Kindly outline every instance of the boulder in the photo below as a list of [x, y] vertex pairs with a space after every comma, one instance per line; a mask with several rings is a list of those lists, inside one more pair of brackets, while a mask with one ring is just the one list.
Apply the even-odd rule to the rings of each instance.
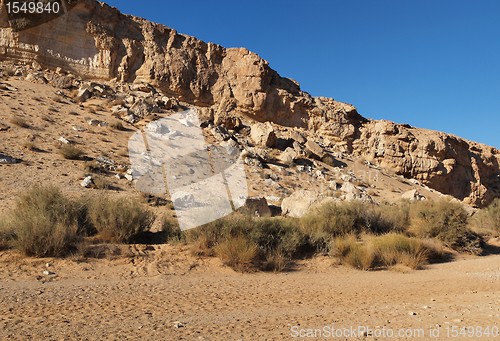
[[268, 204], [266, 198], [262, 197], [250, 197], [245, 200], [244, 210], [248, 212], [253, 215], [261, 217], [268, 217], [272, 215]]
[[255, 144], [264, 147], [272, 148], [276, 144], [277, 138], [273, 125], [269, 121], [264, 123], [257, 123], [251, 126], [251, 132], [250, 134], [251, 138]]
[[88, 86], [84, 86], [79, 88], [76, 98], [76, 100], [79, 102], [84, 102], [89, 99], [92, 95], [92, 90]]
[[407, 191], [406, 192], [402, 194], [401, 198], [405, 200], [414, 201], [418, 201], [425, 200], [425, 197], [421, 195], [420, 194], [418, 190], [414, 189]]
[[81, 181], [80, 186], [86, 188], [90, 188], [93, 184], [93, 180], [92, 176], [87, 176]]
[[298, 154], [293, 148], [288, 147], [285, 151], [280, 154], [279, 159], [282, 162], [287, 165], [291, 165], [297, 159], [299, 155]]
[[286, 215], [292, 217], [301, 217], [308, 213], [308, 212], [313, 205], [318, 203], [326, 197], [322, 194], [317, 192], [306, 190], [298, 190], [288, 197], [283, 200], [281, 206], [282, 211], [282, 215]]
[[144, 118], [157, 111], [158, 108], [147, 100], [143, 99], [139, 99], [130, 107], [129, 111], [134, 115], [140, 118]]
[[295, 130], [292, 130], [289, 135], [291, 139], [301, 144], [303, 144], [307, 141], [305, 137], [299, 132]]
[[320, 160], [325, 156], [325, 152], [323, 148], [317, 143], [311, 139], [308, 139], [305, 145], [306, 148], [310, 157], [313, 157], [319, 160]]

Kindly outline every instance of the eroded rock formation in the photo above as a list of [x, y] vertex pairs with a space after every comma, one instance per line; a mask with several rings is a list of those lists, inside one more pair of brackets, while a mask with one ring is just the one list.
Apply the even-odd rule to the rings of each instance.
[[271, 122], [284, 126], [302, 128], [324, 146], [360, 156], [406, 177], [416, 178], [431, 187], [474, 205], [484, 205], [500, 195], [499, 152], [494, 148], [467, 141], [451, 135], [382, 121], [370, 121], [359, 115], [354, 106], [325, 98], [315, 98], [302, 91], [296, 82], [282, 77], [257, 55], [243, 48], [227, 48], [178, 33], [173, 29], [139, 18], [122, 14], [116, 9], [94, 0], [62, 1], [63, 14], [43, 19], [21, 20], [7, 16], [5, 4], [7, 0], [0, 0], [0, 59], [28, 63], [36, 62], [44, 68], [58, 68], [91, 79], [115, 80], [119, 82], [143, 82], [152, 84], [166, 94], [201, 108], [203, 114], [217, 125], [234, 122], [234, 118], [243, 118], [248, 121]]

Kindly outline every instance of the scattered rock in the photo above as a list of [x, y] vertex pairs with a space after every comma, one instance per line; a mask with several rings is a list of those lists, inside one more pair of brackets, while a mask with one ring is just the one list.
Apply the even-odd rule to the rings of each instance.
[[143, 99], [139, 99], [130, 107], [129, 111], [135, 116], [141, 119], [147, 117], [154, 112], [158, 112], [157, 111], [158, 108], [147, 100]]
[[295, 141], [300, 144], [304, 144], [307, 141], [305, 137], [299, 132], [295, 130], [292, 130], [290, 133], [290, 138], [294, 140]]
[[0, 122], [0, 131], [6, 131], [10, 129], [11, 128], [7, 125]]
[[63, 137], [61, 137], [57, 140], [60, 142], [64, 144], [70, 144], [70, 141], [67, 139]]
[[92, 120], [89, 120], [88, 124], [92, 126], [107, 127], [109, 124], [106, 122], [95, 119], [90, 119]]
[[320, 193], [307, 190], [298, 190], [288, 197], [283, 200], [281, 206], [282, 210], [282, 214], [292, 217], [301, 217], [305, 215], [313, 205], [319, 202], [326, 197]]
[[77, 94], [76, 99], [79, 102], [84, 102], [88, 100], [92, 95], [92, 91], [91, 90], [88, 86], [83, 86], [85, 87], [80, 87], [80, 88]]
[[421, 195], [420, 194], [417, 189], [412, 189], [402, 194], [402, 199], [412, 201], [418, 201], [425, 200], [425, 197]]
[[173, 324], [175, 328], [184, 328], [186, 325], [186, 323], [178, 321], [175, 321]]
[[84, 132], [87, 130], [83, 127], [79, 126], [72, 126], [72, 129], [75, 131], [80, 132]]
[[[50, 84], [55, 87], [61, 89], [71, 89], [77, 87], [77, 83], [74, 77], [69, 76], [65, 75], [58, 75], [56, 70], [56, 75], [53, 75], [55, 76], [49, 78], [49, 84]], [[83, 89], [83, 93], [78, 92], [77, 98], [82, 98], [82, 102], [86, 100], [90, 97], [90, 93], [87, 89]], [[87, 91], [87, 93], [84, 92]]]
[[4, 154], [0, 153], [0, 164], [17, 164], [21, 162], [22, 162], [22, 160], [15, 158], [9, 156]]
[[260, 217], [268, 217], [272, 215], [266, 199], [267, 198], [261, 197], [249, 197], [251, 198], [247, 198], [244, 207], [245, 210], [254, 215]]
[[257, 123], [252, 126], [250, 135], [252, 140], [259, 146], [271, 148], [276, 144], [277, 138], [273, 125], [269, 121], [264, 123]]
[[279, 160], [285, 164], [290, 165], [297, 159], [299, 155], [298, 154], [293, 148], [288, 147], [284, 152], [280, 154], [279, 159]]
[[226, 141], [230, 139], [230, 136], [227, 130], [224, 126], [219, 125], [219, 126], [214, 127], [211, 131], [213, 136], [218, 140], [221, 141]]
[[120, 118], [126, 122], [131, 123], [129, 124], [134, 124], [140, 121], [140, 118], [132, 113], [128, 111], [128, 109], [127, 108], [126, 112], [121, 115]]
[[179, 191], [173, 194], [171, 198], [175, 208], [178, 209], [183, 209], [193, 207], [197, 204], [196, 203], [195, 198], [193, 194]]
[[93, 180], [92, 176], [86, 176], [84, 180], [83, 179], [81, 183], [80, 184], [81, 186], [85, 188], [90, 188], [93, 184]]
[[324, 149], [317, 143], [311, 139], [308, 139], [305, 145], [310, 157], [313, 157], [319, 160], [321, 160], [325, 155]]
[[18, 91], [18, 89], [9, 85], [4, 83], [0, 83], [0, 90], [8, 91], [12, 91], [13, 92]]

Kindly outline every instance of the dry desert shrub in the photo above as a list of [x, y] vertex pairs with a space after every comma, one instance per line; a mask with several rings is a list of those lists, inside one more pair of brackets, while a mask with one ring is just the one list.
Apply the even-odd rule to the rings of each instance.
[[331, 253], [333, 256], [339, 258], [341, 264], [344, 264], [360, 270], [368, 270], [373, 268], [376, 260], [376, 253], [372, 246], [359, 241], [355, 235], [347, 235], [342, 237], [338, 237], [332, 240]]
[[[307, 244], [307, 239], [294, 220], [281, 218], [257, 218], [237, 213], [230, 216], [223, 218], [199, 228], [186, 231], [186, 240], [192, 244], [191, 252], [198, 256], [221, 255], [220, 251], [216, 252], [220, 245], [224, 245], [223, 250], [230, 250], [235, 252], [239, 250], [247, 252], [240, 240], [244, 239], [248, 245], [256, 245], [256, 255], [253, 263], [262, 270], [281, 271], [296, 256], [303, 251]], [[230, 248], [227, 243], [239, 242], [239, 247]], [[238, 265], [237, 270], [242, 270]]]
[[13, 228], [13, 224], [12, 224], [8, 221], [8, 217], [0, 217], [0, 251], [2, 251], [8, 249], [12, 247], [12, 244], [15, 239], [15, 234]]
[[122, 131], [126, 131], [126, 129], [123, 125], [122, 122], [118, 121], [114, 121], [109, 124], [109, 126], [110, 128], [115, 130]]
[[408, 231], [413, 235], [420, 238], [435, 238], [441, 241], [447, 246], [458, 251], [473, 253], [481, 253], [482, 239], [468, 228], [468, 214], [460, 204], [444, 200], [440, 201], [425, 201], [412, 204], [410, 211], [411, 222]]
[[215, 253], [225, 265], [229, 266], [236, 270], [243, 271], [247, 271], [252, 268], [258, 254], [258, 247], [255, 242], [253, 242], [241, 236], [227, 238], [215, 247]]
[[104, 177], [102, 176], [97, 176], [93, 178], [93, 182], [96, 189], [107, 190], [109, 190], [113, 188], [113, 184]]
[[75, 146], [71, 144], [62, 144], [59, 149], [59, 151], [64, 158], [70, 160], [77, 160], [81, 159], [84, 154], [82, 150]]
[[310, 213], [301, 218], [300, 224], [304, 233], [309, 236], [310, 242], [320, 251], [327, 252], [332, 239], [338, 236], [342, 236], [350, 234], [358, 234], [361, 230], [361, 217], [358, 210], [355, 206], [348, 203], [326, 203], [326, 204], [313, 208]]
[[428, 263], [431, 253], [430, 248], [417, 238], [412, 238], [399, 234], [392, 233], [386, 235], [374, 237], [370, 241], [374, 246], [378, 258], [382, 265], [389, 267], [397, 264], [401, 264], [409, 267], [413, 269], [419, 269]]
[[500, 198], [496, 198], [489, 206], [478, 211], [472, 218], [470, 222], [471, 227], [476, 231], [484, 232], [489, 235], [498, 236], [500, 232]]
[[22, 128], [29, 128], [30, 126], [28, 122], [23, 118], [18, 116], [13, 116], [10, 118], [10, 122], [15, 125]]
[[276, 250], [265, 255], [265, 259], [262, 262], [261, 267], [263, 270], [267, 270], [275, 272], [282, 272], [287, 268], [291, 261], [289, 256], [284, 252], [280, 250]]
[[407, 229], [409, 222], [409, 208], [407, 203], [400, 203], [395, 206], [388, 205], [374, 206], [376, 205], [359, 202], [330, 202], [318, 207], [313, 208], [310, 213], [305, 216], [300, 220], [302, 229], [305, 234], [309, 236], [311, 244], [315, 246], [319, 251], [328, 252], [329, 247], [333, 238], [352, 234], [359, 235], [360, 233], [377, 234], [382, 234], [392, 232], [401, 232]]
[[177, 223], [173, 218], [166, 217], [162, 217], [160, 230], [161, 238], [164, 243], [176, 243], [185, 242], [186, 238], [185, 235]]
[[84, 222], [81, 218], [81, 211], [79, 206], [74, 202], [65, 197], [56, 187], [50, 186], [36, 186], [27, 192], [20, 195], [16, 202], [15, 208], [9, 214], [10, 229], [14, 234], [12, 242], [13, 246], [29, 256], [44, 257], [56, 257], [63, 256], [73, 249], [80, 240], [79, 231], [85, 228]]
[[88, 204], [88, 216], [91, 222], [98, 234], [98, 236], [104, 240], [116, 243], [128, 243], [132, 242], [142, 234], [149, 231], [155, 219], [154, 215], [146, 209], [138, 202], [134, 200], [125, 198], [113, 199], [107, 196], [102, 196], [91, 200]]
[[335, 238], [332, 242], [331, 251], [331, 255], [338, 258], [341, 263], [362, 270], [366, 270], [383, 267], [390, 267], [398, 264], [406, 266], [412, 269], [419, 269], [431, 261], [444, 259], [445, 254], [441, 247], [437, 244], [395, 233], [384, 234], [379, 236], [367, 235], [363, 239], [359, 239], [354, 235], [349, 235]]

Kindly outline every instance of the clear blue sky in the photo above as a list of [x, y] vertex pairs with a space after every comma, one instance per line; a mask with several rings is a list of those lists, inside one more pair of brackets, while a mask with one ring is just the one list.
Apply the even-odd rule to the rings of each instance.
[[164, 24], [186, 34], [227, 47], [245, 47], [257, 53], [269, 62], [282, 76], [296, 79], [304, 90], [315, 96], [325, 96], [353, 104], [364, 117], [389, 120], [447, 132], [500, 148], [500, 0], [422, 0], [414, 1], [392, 0], [347, 0], [295, 1], [291, 0], [243, 1], [169, 1], [147, 0], [135, 1], [111, 0], [106, 2], [124, 12]]

